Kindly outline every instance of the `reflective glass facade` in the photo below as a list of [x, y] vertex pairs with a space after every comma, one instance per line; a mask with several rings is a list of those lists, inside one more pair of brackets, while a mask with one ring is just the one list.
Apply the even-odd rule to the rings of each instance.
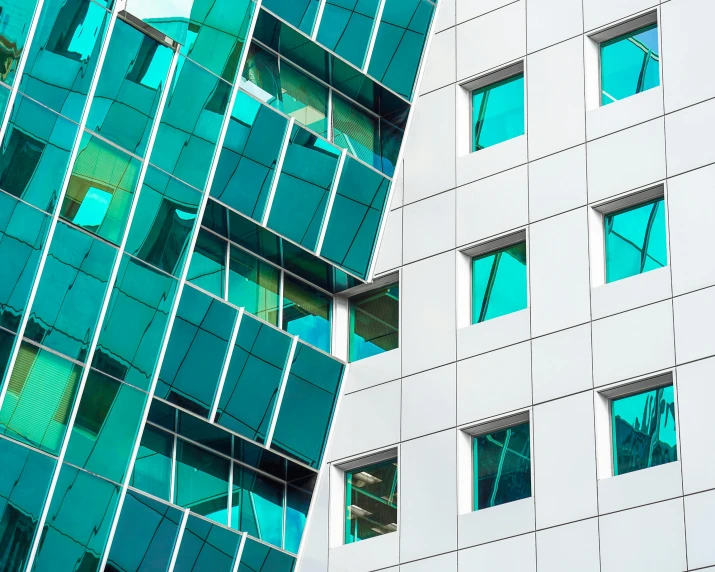
[[347, 544], [397, 531], [398, 473], [397, 459], [390, 459], [345, 472], [346, 501], [345, 514], [345, 543]]
[[476, 90], [472, 92], [472, 151], [477, 151], [495, 145], [524, 134], [525, 118], [525, 101], [524, 74], [520, 74]]
[[503, 249], [475, 257], [472, 262], [472, 323], [478, 323], [527, 308], [527, 264], [526, 243], [522, 242]]

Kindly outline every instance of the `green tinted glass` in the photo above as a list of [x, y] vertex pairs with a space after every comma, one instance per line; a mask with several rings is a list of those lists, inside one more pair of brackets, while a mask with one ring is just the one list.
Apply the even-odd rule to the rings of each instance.
[[338, 95], [334, 95], [332, 102], [333, 141], [337, 145], [368, 164], [380, 169], [381, 163], [380, 159], [381, 153], [379, 131], [379, 119], [366, 111]]
[[527, 274], [526, 243], [522, 242], [498, 251], [474, 258], [472, 264], [472, 323], [478, 323], [527, 308]]
[[149, 425], [145, 425], [131, 480], [131, 485], [154, 496], [168, 501], [171, 497], [172, 467], [172, 461], [174, 438], [171, 434]]
[[282, 328], [292, 334], [297, 335], [306, 342], [329, 353], [331, 342], [332, 297], [286, 274], [284, 278], [283, 297], [283, 321]]
[[173, 572], [232, 572], [234, 559], [237, 552], [241, 536], [229, 530], [192, 515], [188, 519]]
[[345, 543], [348, 544], [383, 535], [397, 530], [397, 501], [398, 493], [397, 482], [398, 474], [397, 459], [392, 459], [345, 472], [346, 493], [345, 528]]
[[399, 331], [399, 284], [394, 284], [356, 296], [350, 299], [350, 335], [349, 339], [350, 361], [355, 361], [391, 350], [398, 347]]
[[278, 326], [278, 313], [279, 301], [278, 297], [280, 274], [280, 270], [273, 266], [251, 255], [243, 250], [231, 245], [230, 250], [230, 261], [228, 291], [228, 301], [240, 307], [244, 307], [246, 311], [274, 325]]
[[319, 0], [265, 0], [265, 7], [305, 33], [310, 35], [312, 31], [319, 4]]
[[297, 560], [284, 552], [274, 549], [267, 545], [253, 540], [249, 537], [247, 537], [239, 566], [236, 572], [293, 572]]
[[240, 465], [234, 464], [234, 469], [231, 520], [231, 527], [277, 546], [282, 546], [283, 510], [284, 484], [279, 481], [271, 479]]
[[355, 65], [361, 68], [365, 59], [379, 4], [379, 0], [326, 0], [317, 37], [317, 41]]
[[205, 516], [224, 525], [228, 524], [228, 499], [230, 462], [226, 459], [180, 439], [177, 444], [176, 459], [176, 490], [174, 502], [180, 506], [191, 509], [195, 513]]
[[522, 73], [494, 84], [475, 90], [472, 94], [472, 151], [477, 151], [519, 136], [524, 134], [524, 77]]
[[186, 280], [220, 298], [225, 298], [226, 274], [226, 262], [228, 243], [222, 238], [201, 228], [199, 231]]
[[0, 71], [0, 80], [10, 85], [14, 83], [20, 58], [23, 52], [33, 16], [38, 0], [4, 0], [2, 6], [4, 10], [2, 31], [3, 41], [3, 59]]

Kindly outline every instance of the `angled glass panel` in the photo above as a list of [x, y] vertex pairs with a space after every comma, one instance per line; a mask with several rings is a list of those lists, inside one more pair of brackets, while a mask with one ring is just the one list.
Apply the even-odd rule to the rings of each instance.
[[472, 260], [472, 323], [478, 323], [527, 308], [527, 274], [526, 243], [522, 242], [500, 250], [476, 257]]
[[2, 41], [0, 45], [0, 80], [9, 85], [13, 85], [21, 55], [24, 50], [31, 23], [37, 4], [37, 0], [4, 0], [2, 4], [3, 12], [0, 16], [2, 20]]
[[285, 539], [284, 546], [286, 550], [297, 554], [303, 534], [312, 497], [311, 493], [302, 489], [287, 484], [286, 499], [286, 520]]
[[203, 416], [207, 416], [215, 395], [237, 313], [235, 309], [191, 287], [184, 287], [177, 314], [173, 326], [155, 392], [156, 396]]
[[237, 552], [241, 537], [236, 533], [220, 526], [214, 524], [190, 514], [178, 554], [174, 572], [232, 572], [234, 559]]
[[388, 286], [367, 292], [350, 299], [350, 330], [349, 345], [350, 361], [355, 361], [398, 348], [399, 330], [399, 284], [393, 284]]
[[351, 158], [346, 158], [327, 225], [325, 237], [320, 254], [324, 257], [358, 276], [366, 278], [372, 261], [390, 186], [390, 181]]
[[397, 530], [397, 513], [398, 491], [397, 484], [398, 474], [397, 459], [394, 458], [350, 471], [345, 473], [346, 498], [345, 523], [345, 544], [348, 544], [383, 535]]
[[154, 0], [150, 3], [143, 0], [127, 0], [127, 11], [131, 14], [160, 31], [183, 46], [187, 44], [192, 8], [196, 0]]
[[296, 565], [296, 560], [291, 556], [279, 550], [274, 549], [269, 546], [247, 538], [241, 558], [241, 561], [237, 572], [293, 572]]
[[320, 230], [326, 211], [328, 199], [334, 180], [340, 155], [339, 150], [323, 140], [296, 125], [293, 129], [278, 181], [267, 225], [271, 229], [312, 251], [316, 248]]
[[217, 410], [216, 422], [221, 425], [239, 434], [259, 442], [264, 442], [273, 413], [276, 400], [291, 344], [291, 340], [288, 336], [244, 313]]
[[319, 4], [319, 0], [298, 0], [294, 1], [288, 0], [266, 0], [263, 4], [263, 6], [274, 13], [306, 34], [311, 35]]
[[179, 410], [176, 414], [176, 430], [179, 435], [226, 456], [231, 456], [232, 452], [233, 437], [230, 433], [215, 425], [203, 419]]
[[193, 284], [220, 298], [225, 298], [227, 250], [229, 246], [226, 240], [202, 228], [200, 228], [186, 279]]
[[368, 112], [338, 95], [334, 93], [332, 101], [333, 140], [336, 145], [347, 150], [352, 155], [377, 168], [381, 168], [381, 161], [380, 134], [379, 130], [380, 122], [378, 117]]
[[179, 439], [177, 444], [176, 459], [176, 492], [174, 502], [178, 505], [225, 525], [228, 525], [228, 500], [230, 461], [205, 449], [201, 448]]
[[522, 73], [496, 83], [476, 90], [472, 92], [472, 151], [477, 151], [508, 140], [524, 134], [524, 77]]
[[231, 515], [231, 527], [279, 547], [282, 546], [283, 511], [284, 483], [265, 476], [240, 465], [234, 464], [234, 472]]
[[488, 434], [477, 436], [473, 440], [474, 488], [474, 511], [479, 510], [531, 497], [530, 427], [528, 422]]
[[20, 91], [74, 121], [79, 122], [96, 68], [102, 44], [110, 18], [110, 13], [98, 4], [89, 0], [45, 0], [20, 84]]
[[318, 42], [361, 69], [365, 59], [379, 4], [379, 0], [327, 0], [323, 12], [317, 37]]
[[172, 469], [172, 459], [174, 444], [174, 436], [150, 425], [146, 425], [143, 433], [130, 484], [139, 489], [158, 498], [168, 501], [171, 497]]
[[280, 270], [237, 247], [230, 245], [228, 296], [229, 302], [244, 308], [248, 312], [274, 325], [278, 325], [279, 292]]
[[173, 54], [170, 48], [138, 30], [121, 19], [117, 19], [108, 48], [88, 117], [86, 127], [131, 152], [143, 157], [145, 153], [149, 135], [166, 81]]
[[141, 163], [136, 159], [97, 137], [84, 132], [61, 210], [61, 217], [115, 244], [120, 244], [125, 229], [138, 179]]
[[300, 337], [304, 341], [327, 352], [330, 352], [330, 345], [332, 310], [332, 297], [293, 277], [285, 275], [283, 291], [283, 320], [282, 329]]
[[678, 457], [675, 420], [674, 388], [671, 385], [612, 400], [611, 409], [613, 452], [613, 468], [615, 476], [676, 461]]
[[314, 468], [318, 468], [324, 453], [326, 441], [342, 379], [343, 364], [329, 356], [299, 342], [293, 360], [275, 430], [271, 447], [292, 456]]
[[16, 338], [16, 336], [4, 329], [0, 329], [0, 379], [4, 378], [9, 362], [10, 357]]
[[84, 361], [96, 326], [112, 267], [117, 251], [109, 245], [63, 223], [58, 223], [52, 241], [25, 332], [26, 337], [78, 361]]
[[239, 90], [236, 98], [210, 192], [211, 196], [226, 205], [260, 222], [263, 216], [275, 173], [275, 169], [285, 136], [288, 122], [285, 118]]
[[660, 198], [654, 201], [609, 214], [604, 217], [605, 234], [606, 278], [607, 283], [616, 281], [666, 266], [668, 264], [664, 199]]

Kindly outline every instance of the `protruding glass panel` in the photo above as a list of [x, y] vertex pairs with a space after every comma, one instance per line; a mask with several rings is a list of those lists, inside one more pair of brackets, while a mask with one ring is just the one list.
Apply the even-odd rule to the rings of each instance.
[[91, 369], [80, 402], [65, 458], [67, 462], [119, 483], [123, 481], [134, 446], [142, 417], [147, 395], [129, 386]]
[[156, 497], [169, 501], [171, 497], [172, 469], [172, 460], [174, 444], [174, 436], [150, 425], [146, 425], [143, 433], [130, 484], [135, 487]]
[[110, 17], [110, 13], [92, 0], [45, 0], [20, 84], [20, 91], [74, 121], [79, 123], [93, 77]]
[[265, 0], [263, 6], [274, 13], [306, 34], [311, 35], [317, 13], [319, 4], [319, 0]]
[[299, 342], [294, 357], [286, 387], [273, 438], [272, 448], [290, 455], [314, 468], [319, 468], [322, 459], [329, 430], [343, 375], [343, 364], [329, 356]]
[[126, 495], [109, 555], [105, 572], [155, 572], [164, 571], [168, 569], [183, 513], [177, 508], [150, 498], [129, 489]]
[[86, 127], [131, 152], [144, 157], [150, 132], [167, 78], [173, 54], [170, 48], [138, 30], [121, 19], [116, 20], [88, 117]]
[[230, 245], [230, 258], [228, 296], [229, 302], [244, 308], [248, 312], [274, 325], [278, 326], [279, 304], [279, 291], [280, 271], [275, 267], [251, 255], [242, 249]]
[[320, 230], [326, 210], [329, 196], [334, 180], [340, 155], [338, 149], [304, 129], [296, 125], [293, 129], [279, 178], [267, 225], [271, 229], [310, 250], [316, 249]]
[[327, 0], [323, 12], [317, 37], [317, 41], [361, 69], [365, 59], [379, 4], [379, 0]]
[[387, 460], [345, 472], [346, 495], [345, 530], [345, 545], [363, 540], [380, 536], [397, 530], [398, 476], [397, 458]]
[[4, 378], [9, 362], [10, 357], [16, 338], [16, 336], [6, 330], [0, 328], [0, 381]]
[[478, 436], [473, 439], [474, 491], [473, 495], [475, 511], [531, 497], [530, 426], [527, 422], [515, 426]]
[[263, 443], [273, 414], [276, 400], [292, 340], [288, 336], [253, 318], [244, 314], [241, 323], [225, 382], [218, 406], [216, 422], [232, 431]]
[[668, 262], [664, 198], [658, 199], [604, 216], [605, 235], [606, 279], [607, 283], [616, 281], [666, 266]]
[[[196, 0], [153, 0], [149, 2], [142, 0], [127, 0], [127, 11], [133, 16], [143, 21], [183, 46], [187, 45], [188, 41], [192, 8]], [[196, 35], [196, 29], [193, 34]]]
[[284, 484], [235, 463], [232, 494], [231, 527], [277, 546], [282, 546]]
[[247, 538], [237, 572], [293, 572], [296, 565], [296, 560], [288, 554], [279, 550], [274, 549], [267, 545], [248, 538]]
[[1, 149], [0, 162], [0, 189], [5, 191], [49, 213], [53, 212], [63, 184], [70, 155], [78, 130], [77, 125], [56, 114], [19, 93], [13, 107]]
[[234, 559], [237, 552], [241, 537], [236, 533], [190, 514], [178, 554], [174, 572], [232, 572]]
[[84, 132], [78, 153], [61, 210], [61, 217], [115, 244], [120, 244], [124, 232], [142, 164], [136, 159], [97, 137]]
[[119, 486], [68, 465], [63, 465], [59, 475], [57, 486], [53, 495], [43, 532], [43, 536], [32, 570], [38, 572], [56, 572], [60, 570], [94, 570], [98, 569], [114, 517], [119, 494]]
[[184, 287], [156, 388], [156, 396], [190, 410], [200, 415], [207, 416], [215, 395], [237, 313], [235, 309], [191, 287]]
[[0, 566], [6, 572], [24, 570], [31, 549], [34, 536], [56, 462], [47, 456], [34, 452], [29, 448], [20, 446], [5, 439], [0, 439], [0, 457], [2, 461], [2, 471], [0, 471], [0, 542]]
[[611, 405], [614, 475], [619, 475], [676, 461], [678, 457], [675, 418], [674, 387], [670, 385], [613, 400]]
[[433, 14], [436, 6], [427, 0], [385, 0], [385, 4], [368, 70], [370, 75], [407, 99], [411, 99], [423, 51]]
[[226, 265], [228, 242], [222, 238], [202, 228], [200, 228], [187, 276], [189, 282], [220, 298], [225, 298], [226, 274]]
[[350, 299], [350, 336], [349, 341], [350, 361], [355, 361], [398, 348], [399, 332], [399, 284], [393, 284], [388, 286], [357, 295]]
[[93, 367], [143, 390], [148, 390], [164, 337], [170, 311], [179, 281], [125, 254], [122, 260], [103, 324], [93, 362]]
[[524, 75], [521, 73], [512, 77], [476, 90], [472, 92], [472, 151], [477, 151], [495, 145], [524, 134]]
[[205, 186], [231, 92], [231, 85], [191, 61], [180, 56], [167, 102], [163, 113], [150, 160], [155, 165], [198, 189], [203, 190]]
[[2, 63], [0, 67], [0, 79], [10, 86], [14, 83], [20, 59], [24, 50], [26, 41], [37, 3], [37, 0], [3, 0], [1, 8], [3, 9], [0, 15], [2, 32]]
[[332, 318], [332, 297], [293, 277], [286, 275], [284, 279], [283, 298], [283, 322], [282, 329], [300, 337], [304, 341], [327, 352], [330, 351], [331, 322]]
[[107, 244], [62, 223], [58, 223], [52, 241], [25, 332], [26, 337], [78, 361], [84, 361], [96, 326], [111, 271], [117, 251]]
[[527, 271], [526, 242], [521, 242], [506, 248], [480, 256], [475, 257], [472, 262], [472, 323], [478, 323], [527, 308]]
[[660, 85], [660, 79], [658, 37], [658, 30], [657, 25], [653, 24], [602, 43], [600, 47], [601, 79], [601, 105], [605, 105], [642, 92]]
[[176, 459], [176, 485], [175, 503], [196, 513], [226, 525], [228, 524], [228, 500], [230, 461], [209, 451], [191, 444], [180, 439], [177, 444]]
[[3, 278], [0, 282], [0, 326], [12, 331], [16, 332], [26, 307], [51, 219], [41, 212], [0, 191], [0, 266]]
[[293, 553], [297, 554], [303, 534], [312, 497], [311, 492], [287, 484], [286, 499], [286, 519], [285, 542], [285, 549]]
[[147, 170], [126, 244], [126, 251], [154, 266], [177, 277], [181, 275], [195, 224], [201, 196], [196, 190], [178, 180], [150, 166]]
[[320, 255], [363, 278], [367, 278], [385, 209], [390, 185], [390, 181], [351, 158], [346, 159], [336, 193]]
[[264, 106], [243, 92], [239, 91], [236, 98], [210, 192], [212, 197], [226, 205], [260, 222], [263, 216], [275, 173], [276, 166], [286, 133], [288, 121], [281, 115]]
[[292, 117], [305, 126], [324, 137], [328, 136], [327, 116], [328, 112], [328, 89], [323, 85], [270, 52], [255, 44], [251, 44], [243, 72], [241, 87], [262, 101]]

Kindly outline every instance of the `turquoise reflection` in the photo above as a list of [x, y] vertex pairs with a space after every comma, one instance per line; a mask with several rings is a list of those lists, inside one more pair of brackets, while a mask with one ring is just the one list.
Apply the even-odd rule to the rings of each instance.
[[475, 90], [472, 94], [472, 151], [477, 151], [508, 140], [524, 134], [524, 78], [523, 73], [494, 84]]
[[472, 295], [472, 323], [478, 323], [527, 308], [527, 274], [526, 243], [522, 242], [501, 250], [473, 258]]

